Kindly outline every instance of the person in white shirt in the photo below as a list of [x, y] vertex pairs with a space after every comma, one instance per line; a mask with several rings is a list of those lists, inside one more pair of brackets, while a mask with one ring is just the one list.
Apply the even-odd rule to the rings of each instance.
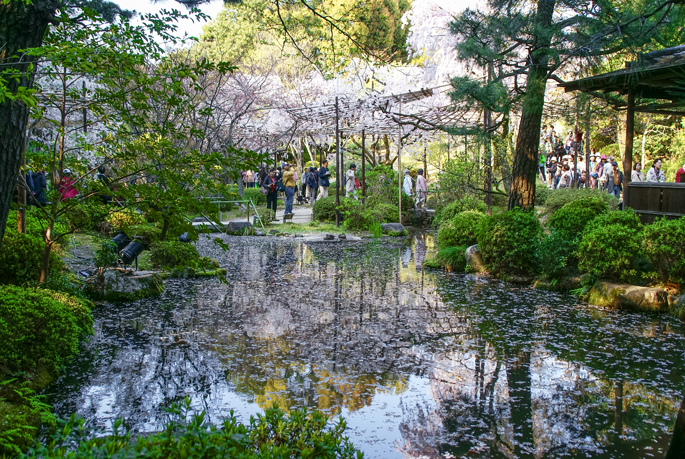
[[354, 196], [356, 200], [358, 198], [354, 194], [356, 189], [355, 185], [356, 181], [355, 173], [356, 169], [356, 164], [352, 163], [349, 169], [346, 173], [345, 177], [346, 181], [345, 184], [346, 196]]
[[404, 193], [409, 196], [413, 196], [413, 184], [412, 179], [409, 173], [409, 170], [405, 169], [404, 171], [404, 175], [403, 186], [402, 188]]
[[649, 170], [646, 177], [646, 182], [665, 182], [665, 176], [663, 170], [661, 170], [662, 161], [660, 159], [656, 159], [653, 164], [653, 165]]
[[633, 169], [631, 173], [631, 181], [634, 182], [643, 182], [645, 181], [645, 177], [643, 172], [642, 171], [641, 163], [638, 162], [634, 164]]

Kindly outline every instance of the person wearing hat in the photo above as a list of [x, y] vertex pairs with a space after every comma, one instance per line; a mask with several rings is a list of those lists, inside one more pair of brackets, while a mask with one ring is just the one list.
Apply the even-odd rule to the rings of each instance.
[[[356, 169], [356, 164], [352, 163], [349, 168], [345, 175], [345, 190], [347, 196], [353, 196], [356, 189], [356, 179], [355, 175]], [[358, 198], [354, 195], [355, 199]]]
[[403, 185], [402, 188], [404, 193], [408, 196], [413, 196], [413, 182], [408, 169], [405, 169], [403, 173], [404, 173]]
[[63, 169], [63, 175], [60, 181], [59, 190], [61, 198], [59, 199], [62, 201], [76, 197], [78, 193], [75, 187], [75, 183], [72, 177], [72, 172], [68, 169]]
[[624, 177], [623, 172], [618, 169], [618, 163], [614, 161], [611, 164], [611, 169], [608, 170], [606, 175], [607, 179], [605, 183], [605, 189], [611, 194], [617, 198], [620, 199]]
[[284, 215], [293, 215], [293, 203], [295, 192], [296, 183], [294, 178], [295, 172], [292, 168], [290, 164], [284, 164], [283, 167], [282, 182], [285, 188], [285, 193], [286, 199], [285, 206]]
[[418, 169], [417, 175], [416, 186], [416, 207], [419, 208], [423, 207], [427, 199], [428, 191], [427, 186], [427, 182], [425, 178], [423, 169]]

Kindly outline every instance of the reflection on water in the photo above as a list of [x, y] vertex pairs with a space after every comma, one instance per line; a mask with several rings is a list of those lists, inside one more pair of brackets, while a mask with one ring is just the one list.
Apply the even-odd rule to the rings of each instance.
[[421, 262], [433, 249], [432, 239], [424, 234], [404, 243], [307, 244], [290, 239], [226, 237], [232, 251], [220, 254], [207, 239], [199, 243], [200, 251], [218, 258], [229, 273], [229, 285], [213, 281], [167, 281], [167, 291], [159, 298], [97, 308], [95, 335], [52, 390], [55, 407], [61, 416], [75, 412], [105, 426], [122, 416], [138, 431], [157, 430], [165, 420], [164, 405], [189, 395], [197, 410], [205, 410], [215, 423], [233, 409], [243, 420], [276, 402], [285, 411], [304, 406], [347, 418], [352, 440], [370, 457], [642, 457], [663, 455], [685, 385], [685, 334], [677, 321], [606, 311], [578, 304], [572, 297], [517, 287], [479, 277], [422, 271]]

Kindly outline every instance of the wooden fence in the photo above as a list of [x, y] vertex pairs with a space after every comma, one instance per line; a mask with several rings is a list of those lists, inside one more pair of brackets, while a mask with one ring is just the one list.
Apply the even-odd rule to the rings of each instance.
[[628, 207], [632, 208], [640, 217], [643, 224], [650, 224], [657, 218], [662, 216], [669, 219], [685, 217], [685, 183], [630, 182], [628, 192]]

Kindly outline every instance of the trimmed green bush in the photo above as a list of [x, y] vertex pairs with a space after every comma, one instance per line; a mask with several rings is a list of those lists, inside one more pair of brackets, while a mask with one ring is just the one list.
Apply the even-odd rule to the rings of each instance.
[[130, 226], [147, 224], [146, 218], [140, 213], [132, 209], [126, 208], [119, 211], [111, 213], [106, 217], [106, 221], [117, 231], [125, 231], [128, 235]]
[[171, 269], [179, 267], [184, 267], [196, 262], [201, 258], [195, 245], [188, 243], [184, 243], [177, 241], [161, 241], [150, 245], [151, 259], [153, 266], [164, 269]]
[[64, 427], [59, 429], [53, 440], [39, 444], [24, 457], [45, 459], [66, 458], [93, 459], [133, 457], [161, 458], [214, 459], [242, 458], [246, 459], [273, 458], [351, 459], [362, 457], [344, 434], [347, 427], [343, 419], [331, 424], [323, 413], [316, 411], [310, 413], [303, 409], [295, 410], [289, 416], [276, 407], [250, 418], [249, 424], [241, 424], [232, 413], [218, 426], [209, 425], [203, 413], [189, 416], [190, 403], [187, 398], [181, 408], [177, 405], [171, 407], [173, 417], [160, 432], [133, 436], [125, 427], [125, 420], [120, 420], [115, 423], [113, 431], [104, 435], [102, 431], [91, 428], [85, 424], [84, 420], [72, 417]]
[[578, 260], [576, 255], [576, 251], [578, 247], [578, 238], [570, 238], [558, 232], [553, 232], [548, 236], [543, 237], [539, 247], [538, 257], [540, 262], [541, 273], [552, 279], [567, 275], [577, 270]]
[[466, 247], [460, 246], [462, 247], [448, 247], [439, 251], [435, 258], [428, 259], [424, 262], [424, 266], [431, 268], [445, 268], [449, 271], [454, 272], [464, 272], [466, 267], [466, 260], [465, 253]]
[[[128, 228], [128, 232], [126, 234], [131, 237], [135, 236], [139, 236], [145, 243], [149, 245], [154, 243], [160, 241], [161, 232], [161, 228], [157, 225], [153, 224], [140, 224], [136, 225], [133, 225]], [[168, 232], [168, 235], [171, 235], [171, 232]]]
[[467, 211], [476, 210], [476, 211], [485, 212], [487, 206], [482, 202], [478, 200], [475, 209], [467, 205], [460, 201], [453, 201], [438, 211], [435, 216], [435, 220], [437, 224], [442, 224], [446, 222], [452, 221], [457, 214]]
[[90, 313], [91, 302], [65, 294], [37, 288], [26, 289], [21, 287], [5, 285], [0, 287], [0, 343], [0, 373], [23, 371], [33, 373], [41, 366], [50, 371], [55, 371], [67, 361], [70, 357], [78, 352], [78, 340], [83, 333], [92, 333], [92, 319]]
[[611, 225], [620, 225], [638, 231], [642, 228], [638, 215], [631, 209], [629, 209], [622, 211], [611, 211], [600, 215], [595, 218], [586, 226], [585, 231], [588, 232], [593, 230]]
[[314, 220], [321, 221], [334, 221], [336, 217], [336, 213], [335, 196], [329, 196], [324, 198], [318, 199], [315, 203], [313, 207], [313, 216]]
[[[0, 248], [0, 283], [20, 285], [25, 284], [33, 284], [39, 282], [42, 256], [45, 245], [44, 241], [39, 237], [27, 234], [19, 234], [8, 227]], [[49, 264], [51, 272], [58, 272], [64, 269], [64, 263], [54, 249], [50, 254]]]
[[685, 282], [685, 218], [667, 220], [662, 218], [657, 220], [652, 224], [644, 227], [642, 242], [642, 248], [645, 255], [653, 267], [655, 273], [650, 276], [665, 282], [670, 282], [681, 284]]
[[582, 237], [578, 248], [579, 268], [581, 272], [588, 273], [596, 277], [602, 277], [629, 282], [635, 277], [636, 271], [633, 267], [635, 259], [639, 257], [641, 252], [640, 231], [618, 224], [598, 227], [590, 231], [586, 231]]
[[524, 212], [518, 209], [506, 212], [482, 219], [476, 231], [478, 249], [488, 270], [492, 272], [510, 274], [535, 274], [539, 267], [537, 258], [538, 248], [542, 233], [542, 229], [534, 213]]
[[569, 239], [576, 239], [580, 237], [585, 228], [588, 223], [599, 215], [606, 213], [609, 209], [608, 205], [605, 200], [594, 196], [588, 196], [570, 202], [566, 204], [550, 216], [548, 223], [551, 230]]
[[546, 184], [542, 184], [538, 182], [536, 183], [535, 198], [535, 206], [545, 206], [547, 199], [549, 196], [551, 191]]
[[440, 248], [459, 246], [469, 246], [477, 243], [476, 236], [476, 229], [480, 223], [486, 216], [478, 211], [466, 211], [458, 214], [453, 218], [451, 222], [446, 223], [440, 227], [438, 234], [438, 244]]
[[255, 206], [266, 206], [267, 202], [266, 199], [266, 195], [262, 194], [259, 188], [245, 188], [244, 195], [245, 199], [251, 199]]
[[619, 200], [615, 197], [603, 191], [587, 189], [559, 189], [557, 190], [550, 190], [549, 195], [545, 202], [545, 215], [552, 215], [566, 204], [581, 199], [591, 197], [596, 197], [606, 202], [610, 210], [614, 210], [618, 208]]

